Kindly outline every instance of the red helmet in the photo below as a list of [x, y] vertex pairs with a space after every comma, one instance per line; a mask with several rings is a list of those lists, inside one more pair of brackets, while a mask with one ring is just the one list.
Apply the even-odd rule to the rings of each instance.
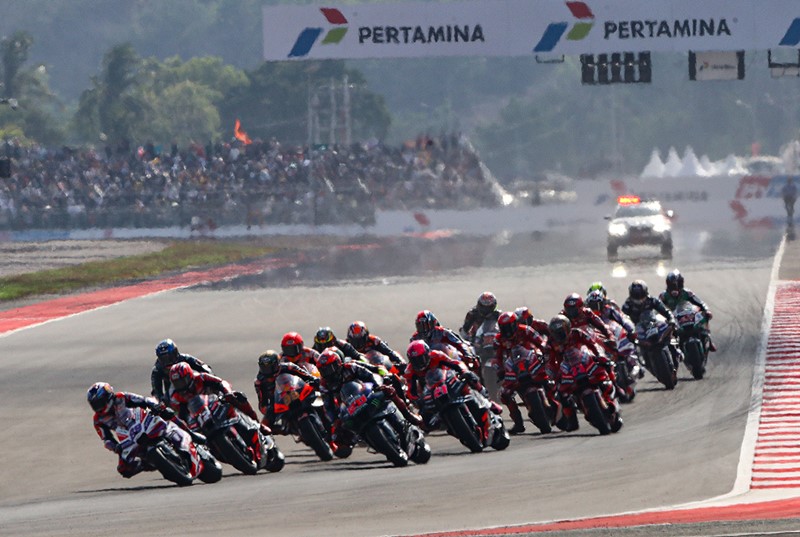
[[573, 319], [577, 318], [580, 312], [584, 308], [584, 303], [582, 297], [577, 293], [572, 293], [564, 300], [563, 308], [565, 316], [569, 319]]
[[519, 324], [525, 324], [529, 326], [532, 326], [534, 318], [529, 308], [525, 306], [519, 307], [514, 311], [517, 316]]
[[181, 392], [186, 391], [193, 385], [194, 381], [195, 373], [187, 362], [182, 362], [172, 366], [169, 371], [169, 378], [170, 382], [176, 391]]
[[427, 337], [429, 336], [434, 327], [439, 326], [438, 320], [432, 312], [428, 310], [421, 310], [417, 315], [415, 325], [420, 336]]
[[502, 337], [508, 339], [514, 336], [518, 325], [518, 318], [515, 312], [503, 312], [498, 319], [499, 330]]
[[346, 340], [353, 345], [359, 352], [363, 351], [366, 347], [367, 342], [369, 338], [369, 331], [364, 322], [356, 321], [349, 326]]
[[295, 357], [300, 355], [304, 347], [304, 342], [302, 336], [296, 332], [288, 332], [283, 337], [281, 341], [281, 348], [284, 355], [288, 357]]
[[342, 357], [339, 350], [332, 348], [326, 348], [320, 355], [317, 361], [321, 376], [327, 379], [338, 377], [342, 367]]
[[427, 343], [421, 340], [415, 340], [409, 344], [406, 353], [409, 361], [413, 369], [417, 371], [423, 371], [430, 364], [430, 349]]
[[484, 317], [488, 315], [494, 311], [497, 307], [497, 300], [494, 294], [488, 291], [481, 294], [477, 302], [477, 309], [479, 314]]

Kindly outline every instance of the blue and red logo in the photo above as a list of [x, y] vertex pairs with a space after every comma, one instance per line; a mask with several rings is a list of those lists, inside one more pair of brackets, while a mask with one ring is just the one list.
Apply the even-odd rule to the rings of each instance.
[[[574, 41], [578, 41], [584, 39], [589, 33], [594, 24], [594, 16], [588, 5], [580, 1], [567, 1], [566, 4], [576, 21], [567, 35], [566, 39]], [[553, 50], [564, 34], [569, 26], [568, 22], [550, 23], [540, 40], [534, 48], [532, 52], [549, 52]]]
[[800, 43], [800, 18], [795, 18], [784, 36], [778, 45], [784, 46], [788, 46], [795, 47]]
[[[332, 8], [320, 8], [320, 10], [330, 24], [335, 26], [329, 29], [324, 38], [322, 39], [321, 44], [337, 44], [342, 41], [346, 34], [348, 29], [345, 25], [349, 22], [338, 9]], [[324, 30], [323, 28], [319, 28], [307, 27], [300, 33], [291, 50], [288, 57], [302, 57], [308, 54]]]

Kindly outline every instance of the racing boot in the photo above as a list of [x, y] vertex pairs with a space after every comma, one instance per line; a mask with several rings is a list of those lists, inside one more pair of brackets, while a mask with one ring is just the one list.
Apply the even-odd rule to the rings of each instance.
[[520, 434], [525, 432], [525, 427], [523, 419], [521, 412], [518, 407], [513, 410], [509, 409], [510, 416], [514, 422], [514, 426], [509, 430], [509, 434], [513, 435]]

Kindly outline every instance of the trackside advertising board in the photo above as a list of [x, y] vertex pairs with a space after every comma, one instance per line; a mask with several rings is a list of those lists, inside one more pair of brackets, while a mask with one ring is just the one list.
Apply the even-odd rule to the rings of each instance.
[[366, 4], [324, 4], [297, 6], [263, 6], [263, 31], [264, 59], [273, 61], [294, 60], [422, 57], [441, 56], [520, 56], [536, 54], [565, 54], [655, 51], [720, 51], [800, 48], [800, 0], [591, 0], [569, 1], [545, 0], [485, 0], [461, 2], [457, 1]]

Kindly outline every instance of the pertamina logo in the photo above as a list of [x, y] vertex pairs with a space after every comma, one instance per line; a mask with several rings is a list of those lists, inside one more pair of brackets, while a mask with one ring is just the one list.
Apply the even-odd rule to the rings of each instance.
[[795, 18], [784, 36], [778, 45], [784, 46], [788, 46], [795, 47], [800, 43], [800, 18]]
[[[328, 30], [321, 42], [323, 45], [340, 43], [348, 31], [348, 26], [342, 26], [348, 24], [347, 20], [339, 10], [334, 8], [320, 8], [320, 10], [330, 24], [335, 26]], [[288, 57], [302, 57], [308, 54], [323, 32], [324, 28], [319, 28], [307, 27], [300, 33], [291, 50]]]
[[[572, 2], [568, 1], [566, 4], [571, 13], [577, 20], [572, 27], [566, 37], [567, 40], [578, 41], [583, 39], [588, 35], [594, 24], [594, 15], [588, 5], [583, 2], [578, 1]], [[550, 23], [540, 40], [534, 48], [532, 52], [549, 52], [553, 50], [564, 34], [569, 26], [568, 22]]]

